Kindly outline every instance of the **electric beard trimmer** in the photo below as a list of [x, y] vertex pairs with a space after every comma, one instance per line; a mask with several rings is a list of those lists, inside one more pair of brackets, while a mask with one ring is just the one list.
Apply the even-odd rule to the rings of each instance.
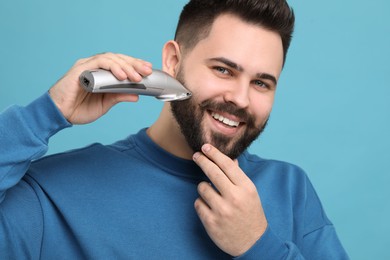
[[132, 82], [128, 80], [119, 81], [110, 71], [100, 69], [95, 70], [87, 70], [82, 73], [79, 78], [81, 84], [86, 91], [94, 93], [128, 93], [132, 94], [152, 96], [162, 101], [169, 101], [184, 100], [191, 97], [192, 93], [188, 90], [178, 81], [166, 73], [160, 70], [153, 70], [152, 74], [144, 78], [139, 82]]

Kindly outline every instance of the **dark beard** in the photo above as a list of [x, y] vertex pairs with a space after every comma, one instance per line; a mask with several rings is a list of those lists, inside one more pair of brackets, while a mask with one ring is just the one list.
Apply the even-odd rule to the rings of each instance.
[[[180, 127], [180, 129], [187, 142], [194, 152], [200, 151], [203, 144], [209, 143], [216, 147], [223, 153], [233, 159], [237, 158], [240, 154], [246, 150], [250, 145], [264, 130], [268, 121], [268, 117], [265, 123], [259, 126], [255, 126], [255, 118], [244, 109], [237, 108], [237, 106], [232, 103], [219, 103], [211, 100], [207, 100], [197, 105], [196, 97], [194, 96], [188, 100], [173, 102], [171, 104], [171, 110]], [[234, 143], [231, 138], [219, 133], [211, 133], [211, 139], [207, 140], [204, 132], [202, 128], [202, 123], [204, 116], [209, 111], [219, 111], [228, 113], [236, 116], [246, 122], [246, 128], [243, 134]], [[177, 78], [184, 86], [185, 84], [182, 73], [178, 73]]]

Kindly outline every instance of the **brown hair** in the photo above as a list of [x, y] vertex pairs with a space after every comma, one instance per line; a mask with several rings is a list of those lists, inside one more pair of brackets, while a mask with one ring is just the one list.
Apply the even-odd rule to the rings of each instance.
[[180, 16], [175, 35], [175, 39], [181, 46], [184, 51], [189, 51], [201, 40], [207, 37], [215, 20], [219, 15], [229, 13], [237, 16], [244, 21], [253, 24], [258, 25], [266, 29], [276, 32], [281, 36], [284, 54], [284, 62], [285, 62], [288, 49], [290, 45], [294, 28], [295, 18], [294, 13], [285, 0], [190, 0], [184, 7]]

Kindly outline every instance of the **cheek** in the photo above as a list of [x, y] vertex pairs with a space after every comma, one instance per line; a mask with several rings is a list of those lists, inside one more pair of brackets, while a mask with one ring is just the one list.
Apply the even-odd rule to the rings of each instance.
[[261, 95], [263, 96], [258, 96], [251, 99], [250, 104], [252, 114], [256, 117], [257, 121], [257, 123], [264, 123], [264, 122], [269, 116], [272, 110], [273, 103], [274, 97], [273, 99], [273, 95]]
[[214, 78], [206, 77], [202, 76], [204, 77], [194, 77], [193, 79], [189, 79], [188, 82], [191, 82], [190, 87], [193, 94], [199, 101], [203, 101], [209, 99], [215, 99], [216, 97], [220, 97], [222, 94], [221, 83], [217, 82]]

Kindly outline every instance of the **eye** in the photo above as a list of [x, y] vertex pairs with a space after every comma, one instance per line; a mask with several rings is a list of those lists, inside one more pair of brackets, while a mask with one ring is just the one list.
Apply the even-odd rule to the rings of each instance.
[[269, 85], [260, 80], [256, 80], [252, 82], [259, 88], [264, 89], [270, 89]]
[[223, 67], [217, 66], [216, 66], [212, 68], [214, 69], [214, 70], [221, 74], [226, 75], [232, 75], [232, 73], [230, 72], [231, 71]]

